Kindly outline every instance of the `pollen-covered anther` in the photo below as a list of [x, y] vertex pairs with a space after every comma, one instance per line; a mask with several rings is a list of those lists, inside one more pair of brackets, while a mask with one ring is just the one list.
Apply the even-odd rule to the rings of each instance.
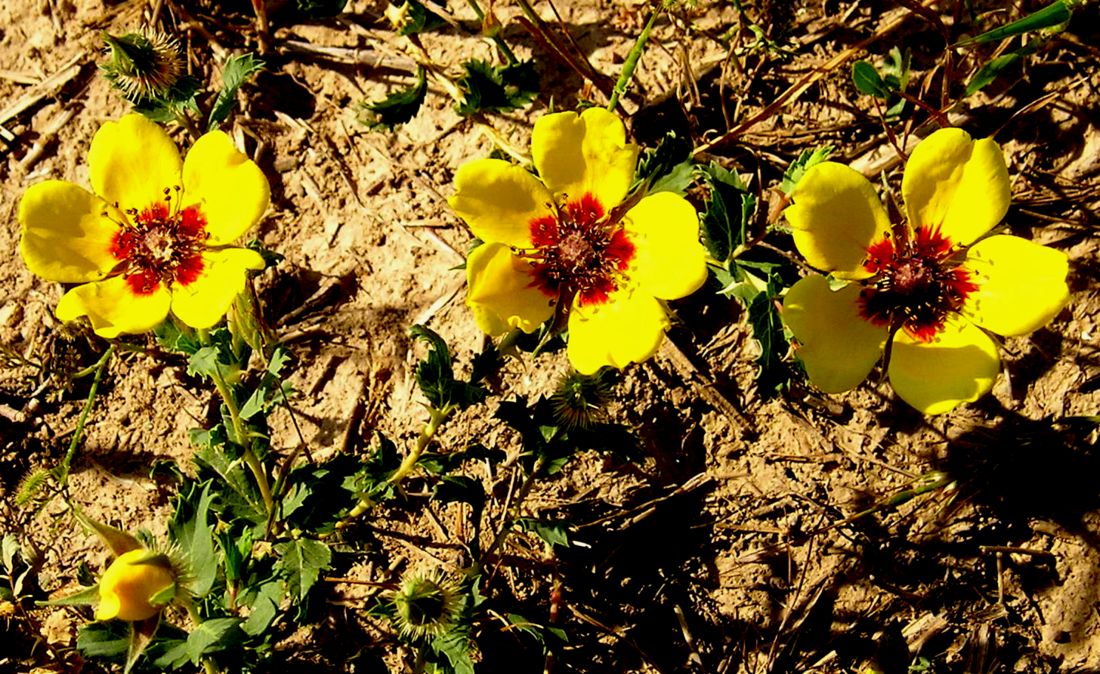
[[580, 199], [566, 201], [556, 208], [554, 214], [534, 219], [529, 225], [533, 248], [519, 253], [532, 264], [532, 273], [537, 287], [550, 297], [569, 299], [576, 297], [579, 304], [585, 306], [605, 303], [618, 286], [635, 253], [635, 246], [620, 226], [604, 220], [605, 209], [593, 195], [585, 193]]
[[905, 235], [892, 239], [887, 236], [868, 247], [864, 269], [873, 275], [861, 292], [859, 304], [861, 316], [875, 324], [904, 329], [911, 337], [922, 342], [929, 342], [943, 329], [948, 316], [961, 310], [968, 296], [978, 288], [968, 272], [951, 259], [955, 249], [950, 240], [941, 234], [938, 227], [918, 226], [912, 239]]
[[153, 293], [161, 284], [185, 286], [193, 282], [201, 275], [203, 268], [202, 252], [207, 238], [205, 218], [196, 206], [174, 211], [170, 206], [172, 192], [179, 188], [165, 188], [165, 201], [155, 201], [144, 209], [129, 208], [124, 211], [129, 217], [129, 222], [117, 232], [111, 247], [112, 254], [120, 261], [125, 279], [136, 294], [143, 295]]

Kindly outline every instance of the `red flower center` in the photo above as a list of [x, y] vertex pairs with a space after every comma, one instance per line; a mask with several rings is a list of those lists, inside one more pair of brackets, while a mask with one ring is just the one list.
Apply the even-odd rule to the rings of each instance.
[[610, 294], [618, 288], [624, 274], [635, 254], [635, 247], [623, 229], [615, 224], [604, 222], [605, 209], [596, 197], [587, 193], [579, 199], [567, 202], [558, 207], [555, 214], [533, 219], [529, 226], [534, 249], [519, 251], [519, 255], [532, 263], [533, 284], [547, 295], [566, 301], [576, 296], [580, 307], [606, 303]]
[[174, 212], [170, 208], [169, 191], [165, 189], [166, 199], [162, 202], [155, 202], [143, 210], [128, 209], [129, 222], [115, 234], [110, 251], [122, 264], [122, 274], [134, 293], [147, 296], [157, 290], [160, 284], [185, 286], [195, 281], [204, 269], [202, 254], [207, 237], [205, 218], [197, 207], [193, 206]]
[[968, 271], [951, 260], [954, 250], [950, 239], [942, 235], [938, 227], [919, 226], [911, 239], [906, 229], [894, 238], [888, 232], [884, 238], [868, 247], [864, 269], [874, 275], [860, 293], [859, 305], [861, 316], [875, 324], [903, 329], [913, 338], [923, 342], [931, 341], [944, 327], [947, 316], [960, 311], [968, 296], [978, 288]]

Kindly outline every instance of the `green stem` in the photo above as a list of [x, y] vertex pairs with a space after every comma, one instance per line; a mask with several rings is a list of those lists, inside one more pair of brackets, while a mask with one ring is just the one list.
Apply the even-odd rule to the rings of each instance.
[[[490, 34], [490, 38], [498, 49], [505, 57], [510, 65], [517, 63], [518, 59], [502, 38], [495, 34]], [[484, 25], [485, 14], [475, 0], [467, 0], [468, 5], [470, 6], [477, 16], [479, 21]]]
[[[251, 448], [249, 440], [250, 436], [241, 417], [235, 396], [221, 373], [220, 365], [216, 363], [212, 376], [215, 386], [229, 413], [231, 424], [237, 441], [242, 447], [242, 459], [252, 473], [256, 481], [265, 505], [266, 512], [271, 513], [274, 507], [274, 503], [270, 486], [266, 473], [259, 459]], [[197, 330], [200, 341], [204, 346], [210, 345], [209, 334], [206, 330]]]
[[[391, 485], [396, 486], [413, 471], [423, 453], [433, 440], [439, 429], [456, 408], [450, 405], [440, 409], [431, 409], [429, 421], [425, 425], [420, 434], [413, 449], [403, 460], [397, 469], [387, 478], [386, 482]], [[337, 529], [343, 529], [352, 521], [360, 516], [375, 505], [375, 501], [369, 497], [361, 497], [357, 505], [337, 524]]]
[[423, 452], [432, 441], [441, 426], [454, 410], [454, 406], [449, 405], [440, 410], [431, 409], [429, 421], [422, 430], [413, 449], [404, 459], [398, 468], [391, 474], [387, 480], [391, 485], [398, 485], [415, 467]]
[[618, 106], [620, 97], [625, 94], [637, 66], [643, 53], [651, 32], [660, 13], [660, 7], [653, 9], [646, 24], [628, 55], [619, 78], [614, 87], [607, 107], [608, 111], [614, 111]]
[[[100, 382], [111, 358], [117, 348], [112, 343], [100, 358], [91, 368], [94, 374], [87, 399], [80, 415], [66, 454], [56, 473], [61, 490], [65, 488], [74, 456], [82, 438], [87, 419], [93, 406]], [[85, 376], [89, 373], [87, 369], [75, 375], [78, 377]]]

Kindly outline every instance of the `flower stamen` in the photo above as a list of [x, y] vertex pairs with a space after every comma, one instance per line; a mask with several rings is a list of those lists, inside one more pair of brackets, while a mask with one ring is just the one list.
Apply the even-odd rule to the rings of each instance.
[[196, 206], [178, 209], [178, 197], [173, 204], [173, 194], [177, 196], [181, 188], [175, 186], [164, 189], [164, 201], [156, 201], [143, 209], [129, 208], [124, 211], [128, 220], [116, 234], [111, 245], [111, 253], [120, 261], [124, 278], [136, 295], [148, 295], [156, 291], [161, 284], [185, 286], [195, 281], [201, 274], [204, 268], [202, 253], [207, 238], [205, 217]]
[[861, 316], [874, 324], [903, 329], [913, 338], [922, 342], [929, 342], [943, 329], [948, 316], [961, 310], [969, 294], [979, 289], [969, 272], [952, 259], [955, 249], [949, 238], [942, 234], [939, 227], [918, 226], [911, 239], [903, 228], [893, 239], [888, 234], [867, 248], [868, 256], [862, 267], [874, 275], [860, 293], [859, 304]]
[[580, 306], [604, 304], [623, 281], [624, 274], [635, 254], [635, 247], [620, 225], [605, 220], [606, 211], [597, 198], [587, 192], [579, 199], [565, 201], [554, 209], [555, 213], [532, 220], [529, 225], [533, 248], [515, 252], [532, 264], [533, 285], [550, 297], [560, 298], [566, 307], [575, 296]]

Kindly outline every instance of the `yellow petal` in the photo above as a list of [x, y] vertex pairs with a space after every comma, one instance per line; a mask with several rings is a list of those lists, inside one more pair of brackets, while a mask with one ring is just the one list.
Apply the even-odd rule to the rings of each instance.
[[873, 243], [883, 238], [890, 228], [889, 218], [871, 183], [859, 173], [847, 166], [833, 162], [823, 162], [810, 168], [796, 185], [791, 194], [794, 203], [785, 210], [784, 215], [792, 227], [795, 246], [811, 266], [843, 278], [858, 279], [870, 276], [862, 267], [867, 255], [867, 248]]
[[107, 121], [94, 136], [88, 156], [92, 190], [111, 204], [117, 203], [122, 209], [144, 209], [165, 197], [165, 190], [180, 185], [181, 160], [175, 144], [163, 129], [140, 114], [127, 114], [116, 122]]
[[914, 341], [903, 331], [899, 331], [894, 338], [888, 371], [893, 389], [905, 402], [926, 414], [940, 414], [952, 410], [960, 403], [973, 401], [990, 391], [1000, 368], [1000, 364], [996, 343], [976, 325], [960, 318], [949, 318], [943, 331], [931, 342], [925, 343]]
[[979, 325], [998, 334], [1010, 336], [1027, 334], [1043, 326], [1056, 316], [1069, 301], [1069, 289], [1066, 282], [1068, 271], [1068, 258], [1063, 252], [1015, 236], [999, 235], [982, 240], [969, 249], [965, 265], [972, 273], [979, 289], [970, 296], [964, 311]]
[[175, 577], [169, 566], [147, 550], [137, 549], [123, 554], [115, 559], [101, 577], [98, 585], [100, 602], [96, 612], [96, 620], [119, 619], [132, 622], [151, 618], [161, 610], [162, 606], [153, 604], [151, 599], [175, 584]]
[[607, 303], [582, 307], [574, 303], [569, 316], [567, 353], [573, 368], [582, 374], [593, 374], [604, 365], [622, 369], [632, 362], [642, 362], [654, 355], [659, 347], [669, 322], [663, 306], [655, 298], [635, 286], [620, 289], [612, 293]]
[[638, 148], [632, 143], [627, 143], [625, 129], [622, 122], [617, 116], [603, 108], [589, 108], [579, 115], [573, 112], [547, 114], [537, 119], [532, 136], [532, 153], [534, 165], [543, 181], [555, 195], [567, 195], [571, 201], [577, 199], [589, 192], [598, 199], [605, 210], [609, 210], [622, 201], [634, 179]]
[[466, 223], [476, 237], [487, 243], [498, 243], [521, 248], [531, 247], [531, 220], [551, 215], [552, 197], [543, 184], [523, 168], [498, 159], [478, 159], [462, 165], [456, 173], [454, 181], [456, 192], [448, 200], [449, 204]]
[[170, 293], [161, 283], [152, 293], [145, 295], [136, 294], [123, 276], [114, 276], [101, 281], [83, 284], [68, 291], [61, 299], [55, 311], [56, 316], [63, 321], [68, 322], [85, 315], [90, 319], [94, 332], [102, 337], [113, 338], [125, 333], [136, 334], [147, 332], [161, 323], [167, 316], [170, 303]]
[[470, 253], [466, 265], [468, 285], [466, 302], [473, 312], [478, 325], [487, 335], [498, 336], [516, 328], [528, 333], [533, 332], [554, 314], [553, 300], [532, 284], [531, 267], [527, 262], [513, 255], [508, 246], [498, 243], [480, 245]]
[[940, 225], [942, 233], [957, 245], [967, 245], [999, 223], [1007, 211], [1010, 201], [1010, 182], [1003, 154], [999, 145], [991, 139], [974, 140], [962, 129], [949, 128], [938, 130], [920, 142], [911, 155], [905, 168], [902, 184], [902, 191], [911, 227]]
[[639, 283], [645, 292], [662, 299], [677, 299], [695, 292], [706, 280], [706, 252], [699, 240], [699, 223], [697, 213], [692, 205], [681, 197], [670, 192], [658, 192], [644, 198], [624, 216], [624, 227], [636, 249], [636, 267], [631, 273], [632, 279]]
[[260, 221], [269, 205], [270, 195], [269, 183], [260, 168], [236, 148], [228, 135], [220, 131], [211, 131], [199, 138], [188, 152], [183, 164], [183, 194], [181, 202], [184, 207], [197, 205], [205, 218], [210, 245], [221, 245], [233, 242]]
[[186, 285], [175, 284], [171, 289], [171, 310], [184, 324], [197, 329], [208, 329], [218, 323], [226, 313], [238, 294], [244, 290], [248, 270], [259, 270], [264, 268], [264, 259], [253, 250], [242, 248], [230, 248], [222, 250], [203, 252], [203, 269], [197, 279]]
[[831, 290], [828, 281], [820, 275], [812, 275], [799, 280], [784, 296], [782, 318], [798, 341], [797, 355], [802, 362], [812, 383], [825, 393], [836, 393], [852, 389], [864, 380], [878, 361], [889, 328], [874, 325], [860, 316], [858, 301], [861, 286], [857, 284], [849, 284], [836, 291]]
[[24, 194], [20, 203], [18, 218], [21, 226], [20, 252], [27, 266], [34, 274], [48, 280], [69, 283], [85, 282], [100, 279], [117, 264], [119, 260], [110, 252], [114, 237], [120, 226], [102, 214], [108, 206], [103, 200], [74, 184], [50, 179], [30, 187]]

